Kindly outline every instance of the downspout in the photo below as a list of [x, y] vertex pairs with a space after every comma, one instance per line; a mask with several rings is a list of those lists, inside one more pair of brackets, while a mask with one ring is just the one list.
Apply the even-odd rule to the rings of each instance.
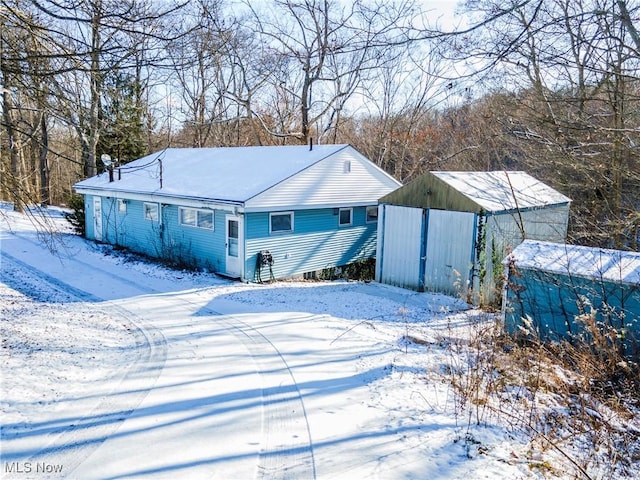
[[384, 243], [385, 221], [386, 204], [382, 204], [378, 206], [379, 214], [376, 237], [377, 244], [376, 251], [376, 281], [380, 283], [383, 276]]
[[427, 260], [426, 256], [427, 246], [428, 231], [429, 213], [429, 209], [422, 209], [422, 222], [420, 246], [419, 278], [418, 279], [418, 292], [424, 292], [426, 288], [426, 281], [425, 277], [426, 273], [426, 264]]
[[479, 226], [478, 213], [474, 213], [474, 222], [472, 239], [470, 261], [472, 266], [468, 274], [467, 280], [471, 290], [468, 295], [467, 302], [470, 300], [474, 301], [473, 300], [475, 289], [474, 281], [476, 276], [477, 268], [477, 263], [476, 259], [477, 255], [478, 231]]
[[[250, 281], [246, 279], [246, 264], [247, 258], [246, 250], [247, 228], [248, 223], [246, 215], [243, 209], [243, 212], [237, 212], [236, 215], [242, 219], [242, 244], [238, 246], [241, 250], [242, 254], [241, 269], [241, 273], [240, 277], [241, 281], [248, 283]], [[255, 271], [254, 274], [255, 277]]]

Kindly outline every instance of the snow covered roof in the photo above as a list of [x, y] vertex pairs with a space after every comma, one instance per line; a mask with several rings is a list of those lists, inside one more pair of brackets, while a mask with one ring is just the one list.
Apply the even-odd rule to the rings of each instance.
[[432, 174], [479, 205], [487, 211], [491, 212], [532, 208], [568, 203], [570, 199], [552, 188], [526, 173], [521, 171], [463, 172], [441, 171], [433, 171]]
[[[350, 145], [314, 145], [312, 150], [306, 145], [299, 146], [267, 146], [204, 148], [169, 148], [149, 155], [120, 167], [121, 179], [116, 171], [114, 182], [109, 182], [108, 173], [103, 173], [73, 185], [79, 191], [100, 190], [208, 199], [242, 203], [275, 185], [342, 150], [348, 149], [356, 152]], [[162, 189], [160, 184], [162, 178]]]
[[514, 261], [516, 268], [534, 269], [548, 272], [636, 285], [640, 284], [640, 253], [571, 245], [529, 240], [525, 240], [505, 259], [505, 263]]

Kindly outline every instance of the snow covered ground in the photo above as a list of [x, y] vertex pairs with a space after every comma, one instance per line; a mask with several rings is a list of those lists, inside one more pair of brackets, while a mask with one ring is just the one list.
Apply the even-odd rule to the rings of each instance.
[[467, 415], [457, 409], [447, 375], [451, 360], [447, 342], [490, 318], [450, 297], [403, 290], [375, 283], [339, 282], [280, 282], [261, 285], [232, 282], [208, 273], [193, 273], [170, 270], [72, 235], [58, 209], [48, 209], [48, 224], [60, 232], [53, 238], [38, 233], [42, 219], [22, 215], [0, 209], [2, 263], [0, 274], [2, 364], [0, 475], [4, 478], [117, 479], [121, 478], [324, 479], [529, 479], [543, 476], [526, 462], [527, 439], [503, 425], [469, 426]]

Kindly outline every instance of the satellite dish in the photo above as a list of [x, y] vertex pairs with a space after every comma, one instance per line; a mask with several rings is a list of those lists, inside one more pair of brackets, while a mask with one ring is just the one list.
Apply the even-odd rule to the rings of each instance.
[[106, 154], [102, 154], [101, 156], [101, 160], [103, 164], [107, 167], [108, 167], [113, 163], [111, 158], [110, 155]]

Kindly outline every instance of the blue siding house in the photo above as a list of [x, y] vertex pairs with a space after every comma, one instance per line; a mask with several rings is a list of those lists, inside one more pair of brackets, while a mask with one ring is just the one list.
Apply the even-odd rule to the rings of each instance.
[[[349, 145], [315, 145], [211, 148], [171, 148], [147, 156], [75, 184], [73, 188], [85, 198], [86, 234], [89, 239], [121, 246], [145, 254], [203, 268], [246, 281], [269, 278], [272, 271], [274, 278], [288, 278], [373, 257], [376, 251], [377, 199], [402, 185]], [[269, 266], [260, 262], [260, 256], [268, 260], [268, 251], [273, 263]]]
[[580, 321], [580, 317], [587, 318], [594, 313], [597, 324], [616, 335], [627, 352], [634, 355], [640, 355], [640, 253], [536, 241], [526, 239], [504, 261], [508, 274], [503, 303], [503, 311], [506, 331], [516, 334], [524, 324], [524, 319], [530, 319], [531, 326], [541, 338], [555, 340], [585, 335], [585, 323]]

